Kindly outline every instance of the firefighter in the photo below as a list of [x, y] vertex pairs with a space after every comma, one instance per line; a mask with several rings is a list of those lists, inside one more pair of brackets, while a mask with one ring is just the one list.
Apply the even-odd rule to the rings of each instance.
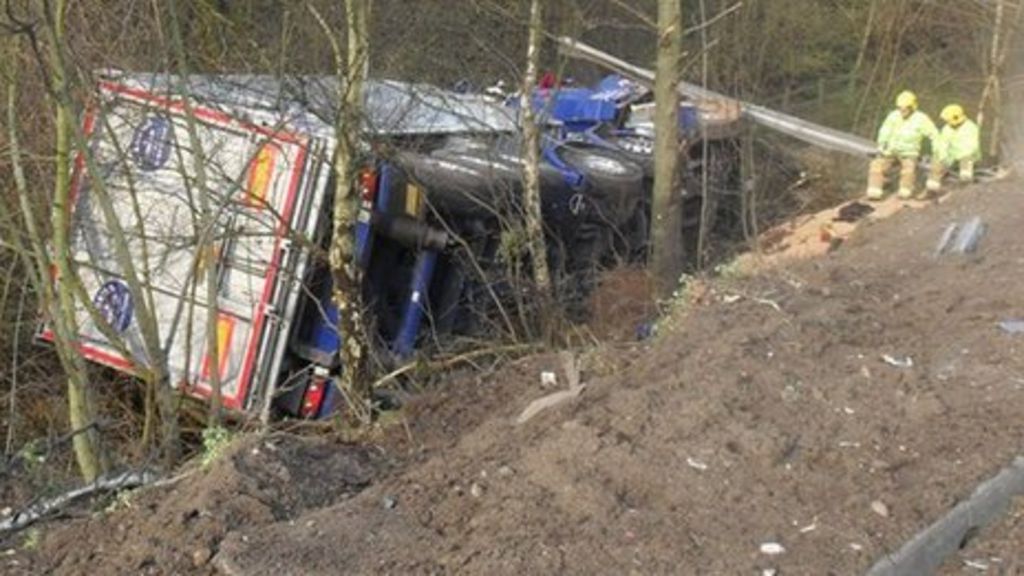
[[960, 105], [952, 104], [943, 109], [940, 116], [945, 124], [940, 133], [934, 148], [930, 173], [926, 186], [927, 192], [937, 192], [941, 190], [942, 180], [946, 173], [954, 168], [954, 164], [958, 169], [960, 182], [965, 183], [973, 182], [975, 162], [981, 159], [979, 128], [976, 123], [969, 119]]
[[882, 198], [885, 172], [894, 162], [898, 162], [901, 168], [900, 183], [898, 195], [901, 199], [909, 199], [913, 196], [916, 177], [916, 166], [925, 139], [935, 142], [938, 132], [934, 124], [926, 114], [917, 110], [918, 104], [916, 95], [909, 91], [903, 91], [896, 99], [896, 110], [892, 111], [881, 126], [878, 136], [878, 156], [870, 163], [867, 196], [871, 200], [878, 200]]

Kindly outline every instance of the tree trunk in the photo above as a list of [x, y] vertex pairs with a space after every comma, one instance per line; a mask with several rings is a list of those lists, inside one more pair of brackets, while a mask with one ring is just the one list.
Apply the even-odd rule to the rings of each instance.
[[371, 415], [371, 390], [365, 374], [367, 338], [364, 320], [362, 316], [361, 280], [362, 274], [356, 262], [354, 233], [359, 207], [354, 185], [357, 162], [357, 146], [361, 135], [363, 88], [368, 71], [368, 23], [372, 0], [345, 0], [348, 29], [348, 50], [344, 66], [339, 54], [335, 54], [339, 80], [344, 79], [338, 107], [339, 111], [335, 132], [337, 141], [332, 237], [329, 258], [333, 282], [333, 297], [339, 313], [338, 328], [341, 338], [339, 353], [342, 369], [339, 384], [353, 414], [361, 422], [368, 422]]
[[1001, 35], [1005, 6], [1003, 0], [997, 0], [995, 10], [992, 39], [989, 56], [987, 64], [988, 70], [988, 74], [978, 107], [976, 119], [979, 128], [983, 128], [985, 124], [985, 110], [995, 83], [998, 77], [998, 62], [1000, 50]]
[[[1006, 44], [1006, 71], [1008, 81], [1003, 84], [1002, 94], [1000, 95], [1002, 124], [997, 144], [1002, 152], [1001, 161], [1014, 168], [1017, 173], [1024, 172], [1024, 107], [1019, 105], [1024, 98], [1024, 84], [1013, 79], [1024, 77], [1024, 43], [1016, 36]], [[1017, 6], [1013, 21], [1013, 29], [1024, 25], [1024, 6]]]
[[[99, 433], [95, 427], [97, 412], [88, 382], [86, 365], [73, 344], [78, 332], [72, 283], [60, 280], [57, 284], [57, 305], [53, 320], [57, 337], [64, 349], [65, 367], [68, 379], [69, 418], [72, 430], [76, 432], [73, 441], [76, 460], [84, 480], [90, 483], [107, 470], [107, 459], [100, 444]], [[70, 224], [70, 161], [72, 125], [74, 114], [67, 100], [60, 95], [67, 92], [65, 72], [58, 56], [64, 40], [65, 18], [65, 0], [57, 0], [53, 5], [53, 13], [46, 16], [53, 22], [51, 42], [51, 78], [55, 94], [55, 185], [52, 218], [54, 258], [59, 278], [70, 278], [74, 273], [71, 267], [68, 232]]]
[[991, 103], [992, 115], [989, 155], [993, 157], [998, 157], [1002, 138], [1000, 134], [1001, 127], [1000, 118], [1002, 84], [1001, 79], [1023, 9], [1018, 6], [1014, 19], [1008, 22], [1006, 16], [1006, 0], [996, 0], [992, 39], [988, 63], [988, 74], [978, 106], [976, 121], [980, 129], [986, 126], [986, 110]]
[[676, 88], [680, 79], [679, 68], [682, 39], [682, 25], [680, 0], [658, 0], [658, 38], [655, 89], [655, 138], [654, 153], [655, 167], [651, 229], [652, 256], [651, 267], [661, 296], [671, 295], [682, 271], [683, 259], [681, 237], [681, 193], [677, 179], [679, 156], [678, 123], [679, 96]]
[[548, 323], [545, 319], [551, 317], [547, 314], [552, 308], [552, 286], [543, 228], [540, 177], [540, 130], [537, 124], [535, 110], [531, 101], [534, 88], [537, 84], [541, 42], [543, 38], [543, 13], [545, 0], [532, 0], [530, 13], [526, 71], [521, 92], [520, 104], [523, 135], [523, 154], [525, 162], [523, 166], [525, 226], [532, 267], [533, 278], [541, 300], [540, 310], [542, 322]]
[[856, 60], [849, 74], [848, 83], [848, 92], [851, 98], [855, 95], [858, 76], [860, 72], [867, 55], [873, 31], [877, 4], [877, 0], [870, 0], [865, 26], [862, 36]]

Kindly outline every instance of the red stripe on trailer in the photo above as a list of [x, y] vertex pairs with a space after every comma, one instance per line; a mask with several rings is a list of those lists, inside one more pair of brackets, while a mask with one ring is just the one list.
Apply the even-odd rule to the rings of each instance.
[[[118, 354], [114, 353], [108, 352], [100, 348], [85, 344], [79, 343], [74, 346], [85, 358], [108, 366], [117, 369], [134, 372], [135, 364], [131, 361]], [[53, 330], [45, 330], [38, 336], [42, 340], [53, 343], [55, 342], [55, 335]]]
[[[197, 117], [215, 123], [230, 126], [236, 126], [246, 131], [256, 132], [269, 138], [293, 144], [302, 144], [304, 139], [299, 135], [286, 130], [275, 130], [262, 126], [237, 119], [223, 112], [201, 106], [192, 106], [192, 112]], [[141, 89], [132, 88], [124, 85], [109, 81], [100, 81], [100, 88], [119, 95], [141, 100], [158, 107], [177, 112], [187, 112], [183, 100], [175, 100], [154, 94]]]
[[238, 399], [244, 398], [250, 386], [254, 368], [255, 357], [260, 345], [260, 335], [266, 316], [267, 305], [271, 297], [280, 263], [281, 247], [281, 241], [287, 232], [295, 202], [295, 197], [301, 182], [307, 151], [307, 145], [303, 145], [299, 149], [288, 190], [285, 208], [282, 215], [275, 241], [274, 251], [255, 318], [241, 377], [238, 388]]
[[130, 372], [134, 372], [135, 363], [116, 353], [110, 353], [98, 348], [84, 344], [78, 344], [76, 347], [86, 358], [105, 365]]
[[[69, 214], [73, 213], [77, 198], [80, 191], [81, 178], [85, 170], [85, 157], [81, 150], [77, 150], [73, 164], [69, 194]], [[96, 109], [91, 105], [87, 108], [83, 122], [83, 138], [87, 143], [92, 135], [94, 129], [96, 117]]]

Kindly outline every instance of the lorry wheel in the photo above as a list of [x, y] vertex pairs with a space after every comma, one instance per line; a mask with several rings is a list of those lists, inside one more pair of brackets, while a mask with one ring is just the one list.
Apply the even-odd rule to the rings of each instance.
[[639, 204], [643, 201], [644, 189], [643, 184], [644, 172], [640, 166], [619, 154], [601, 149], [589, 147], [565, 146], [558, 149], [558, 153], [561, 159], [584, 175], [587, 185], [587, 193], [595, 207], [600, 212], [599, 217], [614, 227], [621, 227], [631, 218]]

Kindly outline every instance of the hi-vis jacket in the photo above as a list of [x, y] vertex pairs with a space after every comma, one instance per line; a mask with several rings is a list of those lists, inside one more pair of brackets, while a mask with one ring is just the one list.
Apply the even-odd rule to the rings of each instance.
[[877, 141], [881, 152], [886, 156], [894, 156], [898, 158], [918, 158], [921, 154], [922, 143], [925, 138], [933, 141], [933, 146], [938, 134], [938, 130], [932, 121], [925, 113], [918, 111], [913, 112], [908, 118], [904, 118], [898, 110], [893, 110], [886, 119], [880, 128]]
[[954, 127], [948, 124], [943, 127], [935, 146], [934, 157], [947, 166], [960, 161], [977, 161], [981, 159], [979, 128], [976, 123], [970, 120], [966, 120], [958, 127]]

